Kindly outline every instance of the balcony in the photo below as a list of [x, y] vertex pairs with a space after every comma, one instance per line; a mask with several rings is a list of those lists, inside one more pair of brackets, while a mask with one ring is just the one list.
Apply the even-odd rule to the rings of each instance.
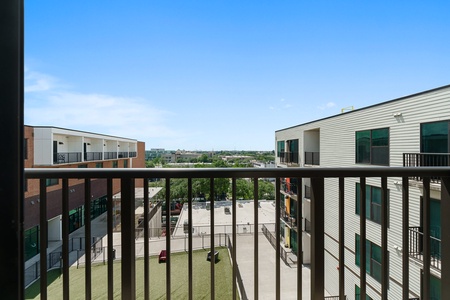
[[119, 152], [118, 154], [118, 158], [128, 158], [129, 156], [128, 152]]
[[105, 160], [112, 159], [117, 159], [117, 152], [104, 152], [104, 158]]
[[[424, 243], [424, 236], [422, 227], [409, 227], [409, 237], [410, 243], [409, 252], [409, 256], [423, 263]], [[430, 266], [435, 269], [440, 271], [442, 267], [441, 264], [441, 240], [430, 235]]]
[[[408, 167], [434, 167], [449, 166], [450, 160], [450, 153], [403, 153], [403, 166]], [[440, 182], [440, 177], [431, 177], [431, 182]], [[421, 182], [422, 178], [416, 176], [410, 179], [416, 180]]]
[[64, 153], [58, 152], [60, 153], [54, 153], [53, 158], [53, 163], [56, 164], [64, 164], [81, 162], [82, 154], [81, 152], [68, 152]]
[[[339, 207], [344, 210], [344, 180], [349, 177], [359, 177], [362, 182], [367, 177], [380, 177], [382, 184], [382, 190], [387, 190], [387, 177], [399, 177], [403, 178], [404, 206], [409, 204], [408, 177], [418, 176], [423, 178], [425, 188], [429, 185], [430, 177], [442, 177], [442, 203], [450, 203], [450, 178], [444, 176], [449, 174], [450, 168], [381, 168], [315, 168], [243, 169], [47, 169], [26, 169], [25, 173], [26, 179], [39, 179], [41, 188], [40, 197], [40, 257], [41, 295], [43, 299], [47, 299], [47, 268], [48, 263], [47, 246], [46, 187], [45, 178], [62, 178], [62, 284], [63, 298], [68, 299], [70, 292], [69, 238], [68, 197], [70, 191], [68, 183], [70, 178], [85, 178], [85, 190], [90, 191], [91, 179], [105, 178], [107, 182], [108, 197], [107, 216], [107, 236], [113, 236], [112, 179], [119, 179], [121, 183], [121, 260], [122, 269], [120, 284], [120, 292], [123, 299], [135, 299], [137, 286], [135, 273], [136, 251], [135, 228], [135, 198], [134, 191], [135, 179], [144, 181], [144, 224], [148, 222], [149, 212], [147, 182], [149, 178], [166, 178], [166, 219], [170, 219], [170, 179], [175, 178], [186, 178], [188, 183], [188, 213], [189, 219], [186, 239], [188, 260], [188, 299], [193, 299], [194, 288], [192, 271], [194, 262], [192, 258], [194, 237], [192, 233], [192, 178], [229, 178], [232, 186], [232, 203], [231, 214], [233, 231], [229, 233], [230, 261], [236, 262], [236, 250], [240, 247], [237, 236], [236, 212], [237, 208], [236, 193], [236, 179], [241, 178], [276, 178], [276, 190], [281, 190], [281, 178], [311, 178], [311, 219], [305, 227], [310, 227], [311, 237], [311, 267], [310, 290], [312, 299], [325, 299], [324, 250], [324, 178], [332, 178], [339, 182], [340, 189], [338, 195]], [[232, 287], [235, 300], [238, 293], [245, 293], [256, 298], [264, 279], [260, 274], [258, 266], [268, 254], [260, 252], [258, 243], [260, 228], [251, 233], [255, 241], [253, 249], [253, 257], [252, 284], [246, 286], [238, 279], [245, 269], [232, 262]], [[387, 217], [387, 206], [382, 207], [381, 235], [382, 243], [381, 247], [382, 257], [380, 288], [382, 299], [387, 299], [388, 280]], [[173, 247], [173, 237], [170, 233], [170, 223], [166, 222], [166, 230], [169, 234], [163, 237], [167, 258], [165, 268], [165, 294], [167, 299], [171, 298], [175, 282], [171, 281]], [[118, 283], [114, 281], [113, 264], [115, 254], [112, 244], [112, 239], [108, 239], [108, 244], [105, 251], [105, 263], [108, 267], [106, 280], [109, 295], [113, 295], [114, 287]], [[281, 273], [282, 247], [274, 247], [275, 267], [273, 285], [276, 299], [283, 299], [280, 281]], [[280, 223], [283, 216], [281, 206], [281, 196], [278, 192], [275, 202], [275, 229], [273, 245], [281, 245], [281, 228]], [[85, 255], [85, 297], [90, 298], [92, 294], [92, 253], [88, 250]], [[344, 244], [340, 244], [336, 256], [340, 258], [337, 279], [340, 283], [340, 292], [339, 299], [345, 299], [344, 283], [346, 279], [344, 272]], [[144, 277], [144, 295], [149, 296], [150, 287], [149, 282], [150, 277], [160, 275], [150, 275], [149, 262], [150, 251], [148, 242], [143, 242], [144, 253], [142, 262], [146, 267]], [[423, 251], [424, 267], [424, 290], [429, 290], [430, 264], [432, 249], [424, 243]], [[407, 226], [409, 222], [409, 216], [406, 212], [403, 216], [404, 225], [401, 230], [403, 248], [408, 249], [411, 242], [418, 240]], [[211, 209], [208, 239], [210, 239], [208, 250], [214, 253], [218, 245], [213, 209]], [[409, 297], [405, 291], [409, 291], [409, 258], [406, 254], [402, 259], [404, 296]], [[215, 264], [210, 264], [210, 291], [212, 299], [217, 294]], [[361, 240], [366, 240], [366, 218], [364, 200], [360, 208]], [[361, 293], [366, 294], [366, 275], [365, 263], [360, 266]], [[91, 221], [86, 218], [86, 249], [91, 248]], [[344, 220], [342, 216], [335, 221], [340, 237], [344, 236]], [[443, 220], [442, 228], [442, 236], [450, 240], [448, 221]], [[442, 244], [442, 253], [450, 253], [450, 243], [445, 238]], [[448, 283], [443, 274], [442, 295], [446, 295]], [[144, 241], [149, 241], [149, 226], [144, 226]], [[450, 257], [442, 256], [441, 261], [444, 266], [450, 265]], [[258, 225], [258, 218], [257, 201], [255, 201], [254, 223]], [[293, 285], [294, 292], [301, 296], [303, 292], [302, 288]], [[303, 243], [299, 243], [296, 257], [301, 257]], [[424, 198], [429, 198], [430, 189], [424, 188]], [[297, 272], [298, 282], [302, 282], [302, 272]], [[431, 235], [424, 233], [422, 239], [429, 239]], [[90, 199], [90, 193], [86, 193], [86, 204]], [[210, 188], [214, 192], [214, 181], [211, 181]], [[361, 254], [361, 260], [365, 260], [364, 250]], [[211, 207], [216, 202], [212, 198]]]
[[290, 215], [284, 210], [282, 210], [281, 213], [282, 220], [287, 224], [290, 228], [295, 229], [297, 228], [297, 223], [296, 218]]
[[133, 151], [130, 151], [129, 153], [129, 157], [132, 158], [137, 156], [137, 152]]
[[91, 161], [102, 160], [103, 158], [103, 153], [101, 152], [84, 152], [84, 161]]
[[280, 152], [280, 162], [284, 164], [291, 165], [299, 165], [299, 153], [297, 152]]
[[312, 165], [316, 166], [320, 165], [320, 153], [318, 152], [305, 152], [305, 160], [304, 164], [307, 165]]

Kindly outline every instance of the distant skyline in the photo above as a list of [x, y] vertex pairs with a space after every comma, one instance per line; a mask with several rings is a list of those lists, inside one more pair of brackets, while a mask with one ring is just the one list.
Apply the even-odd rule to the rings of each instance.
[[146, 142], [146, 149], [155, 148], [197, 150], [274, 150], [274, 131], [337, 114], [343, 109], [353, 105], [356, 109], [450, 84], [450, 22], [448, 1], [239, 1], [181, 1], [177, 0], [87, 1], [25, 0], [25, 124], [53, 126], [133, 138]]

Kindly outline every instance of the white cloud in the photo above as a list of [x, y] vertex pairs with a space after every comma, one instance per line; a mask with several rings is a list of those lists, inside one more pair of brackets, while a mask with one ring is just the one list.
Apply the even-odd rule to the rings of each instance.
[[318, 109], [323, 110], [331, 108], [336, 106], [337, 105], [333, 102], [329, 102], [324, 105], [318, 106]]
[[157, 108], [146, 99], [141, 98], [121, 97], [103, 94], [74, 92], [55, 85], [56, 79], [46, 75], [35, 72], [28, 72], [29, 85], [25, 97], [25, 123], [31, 125], [39, 125], [60, 127], [87, 131], [104, 134], [133, 138], [146, 142], [161, 138], [175, 138], [187, 136], [186, 132], [172, 130], [169, 126], [170, 122], [169, 118], [173, 117], [173, 113]]

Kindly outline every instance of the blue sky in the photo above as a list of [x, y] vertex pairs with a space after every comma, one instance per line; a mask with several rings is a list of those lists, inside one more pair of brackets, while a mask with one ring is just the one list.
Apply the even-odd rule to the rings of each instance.
[[450, 84], [450, 1], [267, 1], [171, 0], [123, 1], [103, 0], [87, 1], [25, 0], [25, 123], [29, 125], [48, 125], [135, 138], [146, 142], [146, 148], [201, 150], [274, 150], [274, 131], [320, 118], [340, 113], [341, 108], [352, 106], [359, 108], [429, 89]]

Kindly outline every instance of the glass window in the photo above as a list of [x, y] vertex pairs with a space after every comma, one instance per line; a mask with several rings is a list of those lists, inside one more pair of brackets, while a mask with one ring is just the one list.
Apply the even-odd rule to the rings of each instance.
[[[355, 298], [356, 300], [360, 300], [360, 287], [356, 285], [355, 286]], [[373, 299], [366, 294], [366, 300], [371, 300]]]
[[[366, 218], [381, 225], [381, 188], [373, 186], [366, 185]], [[360, 213], [360, 183], [356, 183], [356, 188], [355, 192], [356, 196], [355, 213], [359, 215]], [[388, 191], [388, 206], [389, 204], [389, 189]], [[388, 210], [388, 216], [389, 214], [389, 208]]]
[[281, 156], [281, 152], [285, 152], [285, 142], [283, 141], [278, 141], [277, 144], [277, 157], [280, 157]]
[[[379, 282], [381, 282], [381, 247], [370, 241], [366, 239], [366, 272]], [[355, 236], [355, 264], [360, 267], [360, 237], [357, 233]]]
[[28, 260], [38, 254], [39, 254], [39, 226], [36, 226], [32, 228], [24, 231], [24, 251], [25, 261]]
[[96, 164], [96, 168], [103, 168], [103, 162], [97, 162]]
[[46, 179], [46, 184], [47, 188], [49, 186], [58, 185], [59, 181], [59, 179], [55, 178], [51, 178], [53, 179]]
[[79, 163], [78, 168], [87, 168], [88, 167], [87, 164], [80, 164]]
[[113, 161], [112, 164], [113, 169], [114, 168], [118, 168], [118, 161]]
[[356, 142], [355, 140], [356, 148], [356, 163], [362, 163], [378, 165], [389, 165], [389, 128], [382, 128], [384, 129], [379, 129], [360, 131], [356, 132]]
[[442, 121], [440, 122], [435, 122], [431, 123], [421, 124], [421, 152], [426, 153], [449, 153], [449, 138], [448, 140], [449, 132], [449, 121]]

